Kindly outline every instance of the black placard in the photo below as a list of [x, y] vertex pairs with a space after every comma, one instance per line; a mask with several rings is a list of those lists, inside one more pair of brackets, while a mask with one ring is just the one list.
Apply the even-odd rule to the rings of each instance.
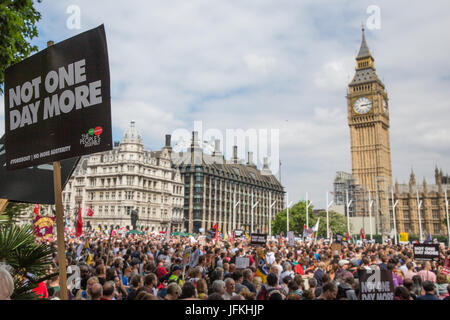
[[439, 244], [416, 244], [413, 246], [414, 258], [416, 260], [425, 260], [432, 261], [430, 260], [437, 261], [439, 258]]
[[234, 233], [234, 238], [240, 238], [244, 236], [245, 234], [244, 230], [235, 230]]
[[267, 234], [260, 234], [252, 233], [251, 236], [251, 245], [265, 245], [267, 241]]
[[6, 164], [9, 170], [23, 168], [112, 149], [110, 86], [109, 64], [104, 26], [101, 26], [56, 44], [6, 69], [5, 74], [5, 132]]
[[[53, 166], [49, 164], [42, 165], [11, 171], [6, 170], [6, 158], [4, 148], [4, 135], [0, 140], [0, 198], [10, 200], [8, 201], [43, 204], [55, 204], [54, 198], [53, 181]], [[64, 188], [72, 173], [78, 164], [80, 157], [76, 157], [61, 161], [61, 172], [62, 188]]]
[[360, 286], [360, 300], [394, 300], [394, 286], [393, 281], [392, 272], [388, 270], [358, 270], [358, 274]]

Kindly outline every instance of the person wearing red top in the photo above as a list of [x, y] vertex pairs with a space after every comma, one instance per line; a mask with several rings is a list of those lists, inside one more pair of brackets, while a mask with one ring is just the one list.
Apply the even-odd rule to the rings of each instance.
[[47, 287], [45, 283], [46, 282], [40, 282], [38, 286], [34, 290], [33, 288], [33, 292], [38, 296], [38, 298], [42, 299], [43, 298], [47, 299], [49, 297], [48, 294]]

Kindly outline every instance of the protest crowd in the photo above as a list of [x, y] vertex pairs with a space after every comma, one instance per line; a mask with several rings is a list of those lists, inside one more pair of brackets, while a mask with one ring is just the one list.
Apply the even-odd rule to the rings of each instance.
[[[361, 300], [359, 276], [361, 270], [387, 270], [391, 273], [394, 287], [393, 300], [450, 300], [450, 276], [443, 272], [443, 262], [450, 254], [450, 250], [441, 243], [438, 261], [415, 261], [411, 245], [376, 244], [367, 242], [339, 244], [339, 250], [322, 240], [314, 241], [297, 241], [294, 246], [289, 246], [285, 238], [269, 240], [263, 246], [253, 246], [247, 237], [227, 241], [221, 238], [209, 240], [203, 236], [189, 237], [172, 236], [168, 238], [159, 234], [122, 234], [106, 235], [103, 231], [85, 231], [82, 237], [66, 237], [66, 250], [67, 266], [78, 266], [79, 274], [68, 272], [69, 299], [76, 300]], [[41, 283], [35, 291], [41, 298], [59, 299], [59, 275]], [[57, 272], [58, 262], [56, 253], [53, 258], [54, 269], [47, 272]], [[56, 248], [56, 241], [51, 239], [47, 242]], [[72, 272], [78, 268], [71, 267]]]

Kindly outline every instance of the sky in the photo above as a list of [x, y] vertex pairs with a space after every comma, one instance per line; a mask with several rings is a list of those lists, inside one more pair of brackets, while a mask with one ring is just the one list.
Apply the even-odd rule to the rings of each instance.
[[[164, 146], [164, 135], [173, 133], [178, 129], [193, 130], [195, 121], [201, 121], [203, 130], [216, 129], [225, 136], [226, 130], [235, 129], [278, 132], [278, 138], [273, 150], [278, 150], [281, 163], [281, 181], [291, 200], [295, 202], [304, 198], [306, 193], [316, 208], [324, 208], [326, 191], [332, 191], [336, 171], [351, 172], [350, 137], [347, 116], [346, 89], [355, 72], [355, 58], [361, 42], [361, 23], [366, 24], [366, 40], [374, 57], [378, 76], [386, 86], [390, 101], [390, 137], [393, 179], [401, 183], [408, 183], [411, 168], [416, 173], [416, 181], [434, 183], [434, 166], [450, 173], [450, 62], [449, 19], [450, 1], [436, 0], [425, 3], [417, 1], [295, 0], [235, 0], [105, 1], [45, 0], [36, 6], [43, 16], [37, 27], [40, 36], [32, 41], [43, 51], [48, 40], [59, 42], [104, 23], [107, 37], [111, 80], [113, 139], [119, 141], [132, 120], [142, 135], [145, 147], [154, 150]], [[4, 101], [0, 98], [0, 135], [4, 132]], [[224, 141], [228, 147], [226, 157], [231, 158], [231, 142]], [[271, 168], [279, 169], [273, 160]], [[242, 158], [247, 150], [240, 150]], [[73, 4], [78, 11], [71, 11]], [[373, 9], [379, 8], [379, 16]]]

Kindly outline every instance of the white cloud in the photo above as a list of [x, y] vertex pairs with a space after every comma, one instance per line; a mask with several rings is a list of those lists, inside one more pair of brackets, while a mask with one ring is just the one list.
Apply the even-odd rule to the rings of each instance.
[[244, 60], [247, 66], [251, 71], [265, 75], [271, 71], [275, 65], [276, 64], [276, 60], [274, 58], [261, 56], [254, 54], [247, 54], [244, 58]]
[[333, 91], [334, 90], [341, 90], [345, 89], [346, 85], [349, 81], [346, 72], [349, 68], [345, 68], [343, 61], [330, 61], [323, 65], [320, 71], [316, 72], [314, 79], [315, 85], [320, 88]]

